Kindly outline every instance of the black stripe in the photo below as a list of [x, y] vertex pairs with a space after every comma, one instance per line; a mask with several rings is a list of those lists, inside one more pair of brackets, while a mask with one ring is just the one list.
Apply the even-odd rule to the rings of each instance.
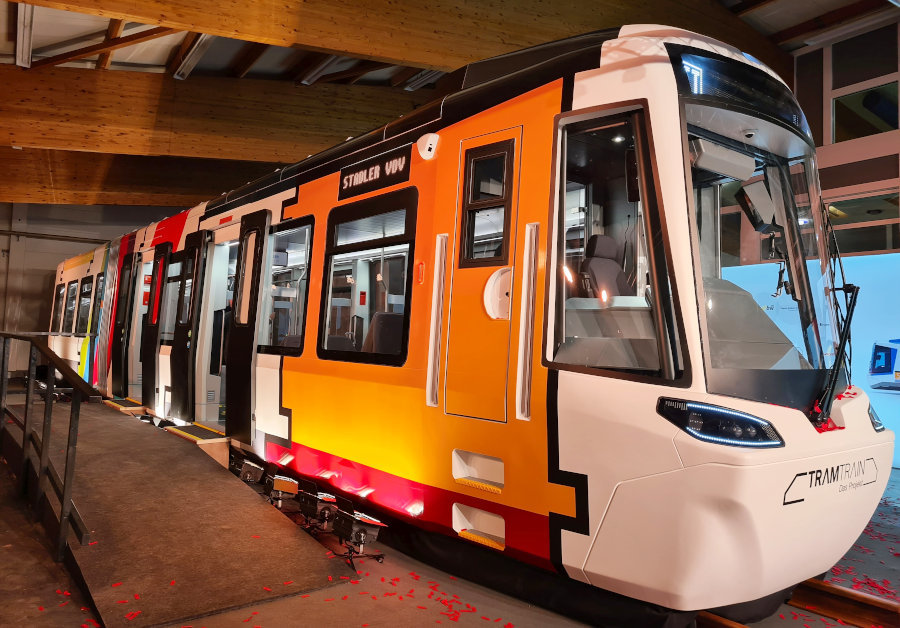
[[585, 535], [589, 534], [588, 476], [582, 474], [561, 470], [559, 464], [558, 385], [559, 372], [551, 368], [548, 372], [547, 393], [547, 430], [548, 452], [548, 481], [554, 484], [569, 486], [575, 488], [576, 512], [574, 517], [551, 512], [549, 516], [550, 536], [550, 560], [560, 574], [566, 574], [562, 561], [562, 550], [561, 546], [562, 530], [567, 530]]

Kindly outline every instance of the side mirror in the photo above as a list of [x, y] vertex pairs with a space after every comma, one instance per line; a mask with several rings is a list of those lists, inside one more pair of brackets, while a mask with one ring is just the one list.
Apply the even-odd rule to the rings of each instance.
[[736, 195], [736, 199], [741, 208], [755, 230], [761, 233], [769, 233], [775, 228], [774, 220], [776, 207], [763, 180], [742, 186], [741, 190]]

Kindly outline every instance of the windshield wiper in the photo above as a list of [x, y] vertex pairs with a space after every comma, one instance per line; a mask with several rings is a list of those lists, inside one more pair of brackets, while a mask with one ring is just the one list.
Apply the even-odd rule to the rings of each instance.
[[837, 384], [839, 373], [844, 361], [847, 345], [850, 335], [850, 326], [856, 304], [859, 288], [855, 285], [846, 283], [840, 288], [834, 288], [835, 291], [842, 291], [850, 297], [847, 306], [847, 310], [840, 333], [834, 364], [828, 375], [824, 389], [814, 404], [810, 414], [810, 419], [816, 427], [823, 424], [829, 417], [833, 402], [835, 388]]

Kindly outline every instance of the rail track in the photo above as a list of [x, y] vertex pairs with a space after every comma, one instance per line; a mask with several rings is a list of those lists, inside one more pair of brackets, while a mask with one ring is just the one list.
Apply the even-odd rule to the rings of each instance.
[[[796, 588], [790, 601], [786, 602], [791, 606], [842, 622], [847, 625], [868, 628], [875, 626], [886, 628], [900, 628], [900, 603], [814, 579], [802, 583]], [[707, 612], [698, 614], [697, 623], [698, 628], [747, 628], [743, 624], [726, 619]]]

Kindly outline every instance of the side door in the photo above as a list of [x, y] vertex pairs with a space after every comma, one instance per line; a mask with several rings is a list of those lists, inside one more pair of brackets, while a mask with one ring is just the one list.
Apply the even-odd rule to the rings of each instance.
[[514, 271], [519, 148], [521, 143], [521, 126], [461, 141], [460, 184], [452, 280], [445, 388], [445, 413], [503, 422], [507, 420], [507, 387], [510, 344], [510, 304]]
[[128, 339], [130, 335], [130, 327], [132, 307], [134, 300], [135, 278], [134, 270], [135, 258], [135, 253], [128, 253], [124, 258], [118, 283], [115, 315], [113, 321], [113, 331], [110, 350], [110, 360], [112, 375], [112, 395], [123, 398], [128, 396]]
[[194, 416], [194, 388], [196, 341], [201, 298], [203, 290], [202, 284], [205, 271], [205, 255], [210, 232], [202, 231], [187, 235], [182, 253], [182, 271], [176, 308], [170, 362], [171, 404], [167, 415], [186, 421], [192, 421]]
[[152, 409], [156, 408], [158, 381], [158, 356], [160, 344], [160, 326], [162, 307], [164, 303], [166, 287], [168, 283], [168, 268], [172, 247], [171, 243], [164, 243], [155, 248], [152, 266], [148, 310], [144, 318], [140, 350], [140, 357], [142, 372], [142, 382], [141, 387], [142, 395], [141, 402], [143, 406]]
[[226, 435], [250, 445], [254, 430], [253, 419], [255, 388], [254, 377], [257, 359], [259, 300], [259, 293], [262, 263], [265, 258], [271, 215], [269, 210], [261, 210], [242, 216], [238, 248], [233, 309], [233, 323], [228, 334], [226, 353], [227, 378], [229, 383], [226, 387]]

